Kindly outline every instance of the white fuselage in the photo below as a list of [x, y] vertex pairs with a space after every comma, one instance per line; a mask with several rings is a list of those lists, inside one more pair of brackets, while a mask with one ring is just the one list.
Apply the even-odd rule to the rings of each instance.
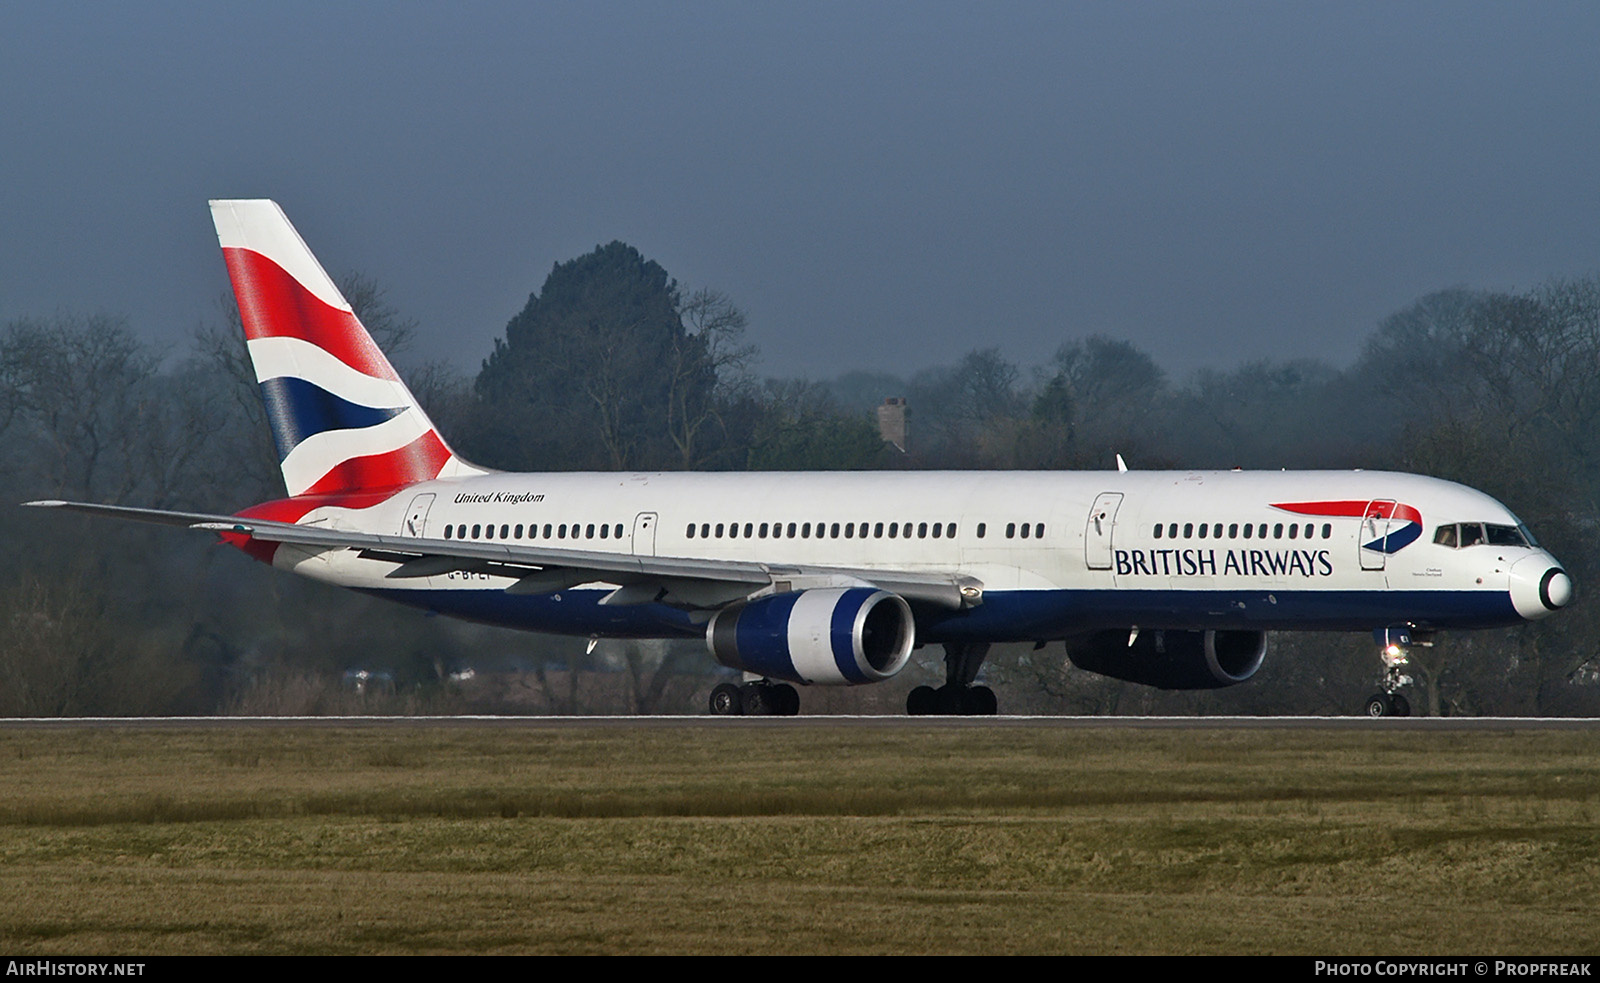
[[[1539, 599], [1540, 577], [1559, 564], [1531, 544], [1449, 546], [1435, 542], [1437, 528], [1454, 522], [1518, 528], [1517, 518], [1491, 497], [1453, 482], [1388, 472], [906, 472], [828, 473], [581, 473], [497, 474], [419, 483], [368, 509], [316, 509], [300, 521], [369, 532], [702, 559], [960, 574], [982, 582], [984, 603], [968, 611], [918, 611], [919, 637], [1036, 641], [1104, 627], [1336, 629], [1487, 627], [1542, 616], [1555, 608]], [[503, 594], [515, 578], [463, 571], [399, 581], [384, 577], [396, 564], [347, 552], [283, 546], [273, 562], [303, 574], [468, 617], [560, 632], [648, 636], [692, 633], [693, 625], [649, 606], [583, 614], [609, 585], [592, 584], [518, 604]], [[500, 595], [497, 601], [466, 601], [459, 591]]]

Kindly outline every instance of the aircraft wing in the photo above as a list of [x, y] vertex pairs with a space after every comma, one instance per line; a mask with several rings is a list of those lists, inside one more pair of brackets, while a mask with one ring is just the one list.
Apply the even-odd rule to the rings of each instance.
[[399, 563], [387, 576], [398, 580], [467, 570], [519, 578], [507, 590], [511, 593], [550, 593], [597, 580], [621, 584], [602, 604], [634, 604], [658, 601], [690, 607], [718, 607], [780, 582], [789, 582], [794, 590], [833, 579], [868, 583], [911, 600], [959, 610], [981, 603], [983, 586], [977, 579], [953, 573], [770, 563], [745, 560], [653, 556], [508, 543], [405, 537], [234, 516], [49, 500], [24, 503], [33, 507], [61, 508], [90, 514], [246, 536], [259, 541], [313, 547], [357, 550], [369, 558]]

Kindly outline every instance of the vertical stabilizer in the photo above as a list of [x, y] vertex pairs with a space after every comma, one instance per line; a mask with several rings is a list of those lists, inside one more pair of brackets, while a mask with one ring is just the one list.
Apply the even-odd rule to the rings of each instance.
[[485, 473], [455, 456], [277, 204], [270, 200], [211, 200], [212, 214], [234, 289], [251, 358], [277, 446], [285, 484], [290, 495], [319, 495], [399, 487], [432, 478]]

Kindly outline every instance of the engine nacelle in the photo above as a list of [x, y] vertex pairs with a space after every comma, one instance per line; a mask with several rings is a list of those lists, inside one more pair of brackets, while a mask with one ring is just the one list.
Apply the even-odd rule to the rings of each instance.
[[914, 641], [914, 624], [908, 602], [895, 594], [869, 587], [811, 589], [737, 602], [719, 610], [707, 626], [707, 645], [716, 661], [730, 668], [803, 684], [848, 685], [876, 682], [892, 677], [907, 664]]
[[1102, 631], [1068, 643], [1068, 657], [1079, 669], [1163, 689], [1210, 689], [1231, 686], [1248, 680], [1261, 666], [1267, 645], [1264, 631], [1208, 631], [1142, 630], [1130, 647], [1126, 631]]

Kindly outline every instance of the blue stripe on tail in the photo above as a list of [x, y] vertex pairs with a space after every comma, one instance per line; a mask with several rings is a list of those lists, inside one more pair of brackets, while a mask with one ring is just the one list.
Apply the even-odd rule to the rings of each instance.
[[308, 381], [295, 377], [284, 376], [265, 380], [259, 384], [281, 461], [297, 446], [308, 438], [327, 431], [363, 429], [383, 423], [405, 411], [406, 407], [367, 407], [348, 401]]

